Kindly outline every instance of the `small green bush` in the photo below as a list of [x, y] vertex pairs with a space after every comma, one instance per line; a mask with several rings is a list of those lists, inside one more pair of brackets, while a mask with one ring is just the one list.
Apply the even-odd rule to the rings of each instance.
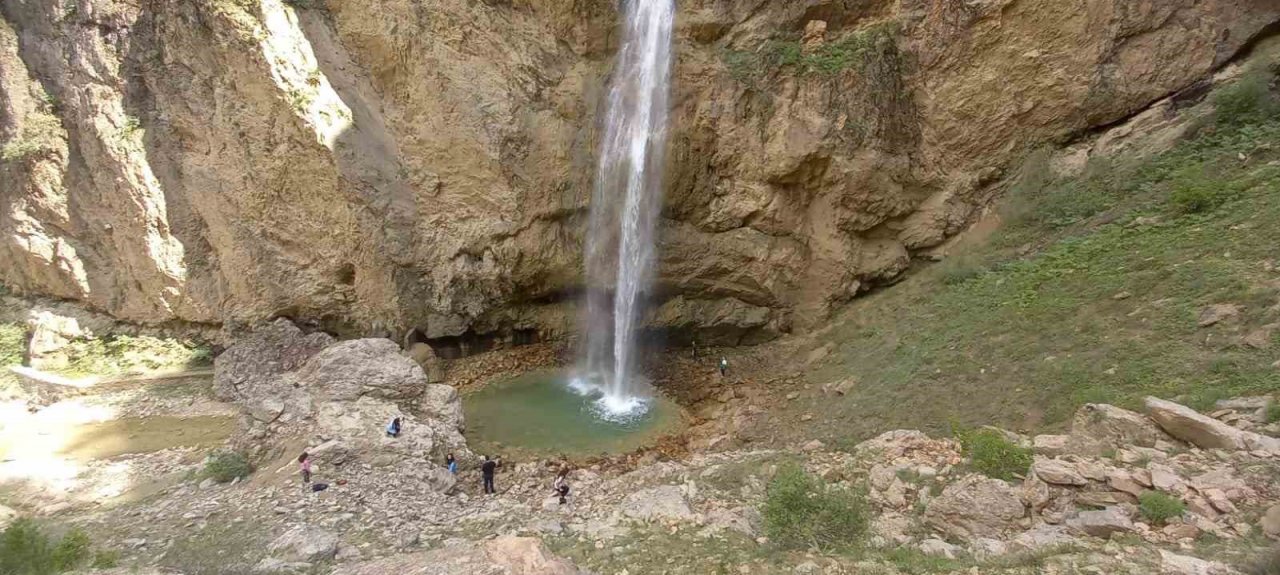
[[1202, 213], [1214, 210], [1237, 196], [1237, 191], [1206, 172], [1205, 166], [1193, 165], [1177, 171], [1171, 175], [1170, 182], [1172, 189], [1170, 200], [1175, 210], [1183, 214]]
[[1150, 522], [1157, 525], [1166, 523], [1170, 519], [1181, 516], [1185, 511], [1185, 505], [1180, 499], [1158, 491], [1148, 491], [1139, 496], [1139, 510], [1141, 515]]
[[252, 472], [252, 468], [245, 456], [239, 452], [223, 450], [211, 453], [206, 459], [201, 476], [210, 478], [219, 483], [226, 483], [238, 478], [245, 478]]
[[1250, 575], [1280, 575], [1280, 546], [1274, 546], [1262, 552], [1254, 561], [1250, 566], [1249, 571]]
[[963, 255], [950, 258], [944, 261], [939, 275], [943, 283], [947, 285], [957, 285], [978, 277], [990, 269], [989, 263], [980, 258], [970, 255]]
[[964, 433], [959, 436], [964, 454], [969, 458], [973, 469], [992, 478], [1007, 480], [1026, 475], [1033, 460], [1031, 449], [1020, 447], [1007, 439], [997, 431], [989, 429], [981, 429]]
[[1280, 422], [1280, 403], [1270, 403], [1265, 410], [1265, 422], [1269, 424], [1272, 423]]
[[44, 112], [36, 111], [27, 114], [24, 118], [24, 122], [19, 132], [0, 147], [0, 159], [7, 161], [16, 161], [32, 155], [42, 154], [55, 149], [62, 145], [63, 133], [60, 121], [56, 116]]
[[26, 331], [24, 327], [18, 324], [0, 324], [0, 368], [10, 365], [21, 365], [26, 344]]
[[1280, 101], [1272, 91], [1271, 86], [1274, 80], [1274, 74], [1265, 67], [1258, 67], [1248, 71], [1235, 83], [1220, 90], [1214, 96], [1213, 101], [1215, 106], [1217, 124], [1225, 126], [1237, 126], [1263, 122], [1280, 114]]
[[767, 536], [783, 548], [813, 548], [828, 550], [854, 546], [860, 542], [868, 527], [869, 511], [864, 495], [858, 492], [828, 486], [796, 465], [790, 463], [780, 468], [768, 486], [766, 498], [762, 510]]
[[77, 569], [91, 563], [97, 568], [116, 561], [103, 558], [113, 558], [115, 554], [101, 551], [95, 552], [88, 536], [80, 529], [73, 529], [55, 543], [30, 519], [22, 518], [10, 525], [0, 536], [0, 575], [52, 575]]

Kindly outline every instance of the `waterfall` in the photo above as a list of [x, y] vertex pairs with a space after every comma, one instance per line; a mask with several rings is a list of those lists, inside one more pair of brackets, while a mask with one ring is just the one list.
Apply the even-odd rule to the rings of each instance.
[[601, 394], [599, 404], [606, 416], [624, 415], [645, 410], [649, 387], [635, 375], [636, 330], [655, 260], [654, 229], [661, 202], [671, 68], [671, 43], [675, 9], [674, 0], [621, 0], [625, 20], [622, 40], [608, 92], [585, 254], [587, 292], [584, 325], [584, 372], [575, 378], [574, 387]]

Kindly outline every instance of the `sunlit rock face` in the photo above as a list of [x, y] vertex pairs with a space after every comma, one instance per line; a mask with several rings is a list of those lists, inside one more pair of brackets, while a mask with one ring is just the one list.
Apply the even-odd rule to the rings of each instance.
[[[614, 2], [317, 1], [302, 11], [276, 0], [189, 1], [5, 0], [0, 12], [0, 281], [14, 289], [77, 300], [131, 321], [248, 322], [284, 314], [361, 332], [415, 330], [417, 339], [537, 333], [541, 338], [567, 334], [577, 318], [571, 301], [583, 288], [582, 254], [602, 98], [619, 38]], [[961, 231], [990, 199], [1006, 165], [1029, 149], [1128, 117], [1163, 96], [1187, 89], [1232, 57], [1280, 16], [1280, 6], [1269, 0], [1086, 1], [1082, 7], [1045, 0], [988, 3], [698, 0], [678, 3], [671, 117], [652, 326], [747, 343], [821, 322], [833, 305], [903, 274], [912, 256]]]

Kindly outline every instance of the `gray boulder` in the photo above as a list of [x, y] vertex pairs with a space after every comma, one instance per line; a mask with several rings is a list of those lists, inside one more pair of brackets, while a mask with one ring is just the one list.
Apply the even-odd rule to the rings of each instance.
[[268, 548], [273, 557], [284, 563], [307, 563], [330, 560], [334, 558], [339, 542], [337, 535], [321, 528], [309, 525], [300, 525], [289, 530], [274, 541]]
[[1158, 441], [1171, 439], [1153, 421], [1137, 413], [1107, 404], [1086, 404], [1077, 411], [1072, 421], [1071, 434], [1083, 438], [1090, 438], [1109, 446], [1122, 446], [1135, 445], [1145, 447], [1154, 447]]
[[214, 391], [218, 398], [227, 401], [243, 401], [283, 395], [287, 390], [279, 380], [282, 374], [299, 368], [309, 359], [334, 342], [332, 337], [321, 332], [305, 334], [289, 320], [281, 318], [260, 327], [227, 349], [214, 360]]
[[346, 341], [329, 346], [308, 360], [295, 375], [297, 381], [318, 396], [326, 399], [350, 401], [365, 396], [396, 400], [408, 399], [420, 396], [428, 385], [426, 375], [418, 364], [401, 354], [397, 344], [388, 339], [371, 338]]
[[628, 495], [622, 502], [621, 511], [624, 516], [633, 519], [643, 521], [681, 521], [693, 519], [694, 515], [690, 508], [680, 487], [672, 485], [664, 485], [635, 492]]
[[1135, 527], [1128, 515], [1121, 509], [1117, 507], [1111, 507], [1101, 510], [1083, 511], [1067, 522], [1067, 526], [1074, 531], [1083, 534], [1103, 538], [1108, 538], [1115, 533], [1132, 532]]
[[460, 431], [465, 430], [463, 409], [460, 399], [455, 389], [450, 385], [431, 384], [426, 386], [418, 406], [424, 416], [441, 422], [450, 425]]
[[1216, 448], [1238, 450], [1259, 450], [1274, 453], [1280, 453], [1280, 439], [1269, 437], [1238, 429], [1179, 404], [1153, 397], [1147, 397], [1144, 401], [1148, 412], [1153, 420], [1171, 435], [1205, 449]]
[[504, 536], [483, 543], [461, 542], [431, 551], [396, 555], [371, 561], [340, 566], [332, 575], [498, 575], [578, 575], [582, 573], [572, 563], [550, 553], [537, 538]]
[[966, 540], [982, 537], [999, 538], [1005, 532], [1015, 528], [1025, 515], [1026, 509], [1017, 490], [1004, 481], [974, 475], [970, 475], [948, 486], [942, 493], [927, 504], [924, 520], [930, 525], [950, 535]]

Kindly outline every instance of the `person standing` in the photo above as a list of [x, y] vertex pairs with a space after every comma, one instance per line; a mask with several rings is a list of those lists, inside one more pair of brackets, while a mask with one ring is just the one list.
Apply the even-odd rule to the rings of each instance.
[[553, 490], [559, 497], [559, 505], [565, 505], [570, 489], [567, 480], [567, 476], [569, 472], [568, 466], [563, 466], [557, 474], [553, 484]]
[[446, 457], [446, 465], [448, 470], [451, 474], [456, 475], [457, 473], [457, 463], [455, 458], [452, 453], [448, 453]]
[[496, 472], [497, 462], [491, 459], [486, 454], [482, 466], [482, 470], [484, 493], [489, 494], [497, 493], [494, 486], [494, 477]]
[[728, 362], [726, 358], [722, 356], [719, 363], [719, 368], [720, 374], [722, 378], [727, 377]]
[[299, 465], [304, 485], [311, 485], [312, 465], [310, 457], [308, 453], [304, 451], [298, 458]]
[[692, 358], [695, 363], [698, 359], [698, 347], [696, 339], [693, 339], [691, 343], [692, 353]]

